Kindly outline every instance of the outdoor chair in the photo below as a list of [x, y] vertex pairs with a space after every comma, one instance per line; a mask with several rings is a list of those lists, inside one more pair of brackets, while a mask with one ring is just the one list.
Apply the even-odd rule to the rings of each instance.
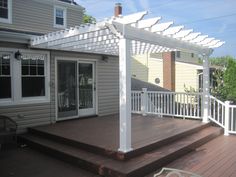
[[171, 168], [162, 168], [162, 170], [158, 173], [153, 175], [155, 176], [152, 177], [203, 177], [201, 176], [187, 171]]
[[16, 143], [17, 139], [16, 133], [17, 129], [17, 123], [12, 119], [6, 116], [0, 115], [0, 149], [7, 144], [12, 143]]

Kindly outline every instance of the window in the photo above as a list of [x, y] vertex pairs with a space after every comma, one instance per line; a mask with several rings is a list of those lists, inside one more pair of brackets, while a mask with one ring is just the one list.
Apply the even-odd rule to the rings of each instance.
[[45, 96], [45, 70], [44, 58], [24, 58], [24, 56], [21, 62], [21, 70], [22, 76], [21, 80], [22, 92], [22, 97], [28, 97]]
[[10, 58], [10, 54], [1, 54], [0, 57], [0, 87], [0, 99], [6, 99], [11, 98], [11, 75]]
[[194, 58], [194, 53], [191, 53], [191, 57]]
[[60, 7], [56, 6], [55, 8], [54, 6], [54, 27], [59, 28], [66, 28], [66, 8], [62, 7]]
[[12, 49], [0, 48], [0, 105], [26, 104], [32, 103], [36, 103], [49, 102], [50, 98], [49, 73], [49, 53], [43, 51], [23, 50], [19, 50], [22, 55], [22, 60], [17, 60], [14, 55], [18, 49]]
[[179, 58], [180, 58], [180, 51], [177, 51], [176, 53], [176, 57]]
[[11, 23], [12, 13], [11, 15], [12, 11], [12, 0], [0, 0], [0, 22], [7, 23]]

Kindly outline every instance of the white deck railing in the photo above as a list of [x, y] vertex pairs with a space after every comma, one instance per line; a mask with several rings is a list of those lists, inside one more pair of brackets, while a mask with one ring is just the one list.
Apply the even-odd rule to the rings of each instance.
[[202, 94], [200, 93], [186, 93], [170, 92], [148, 91], [144, 90], [142, 91], [132, 91], [132, 96], [131, 100], [132, 104], [131, 108], [133, 113], [151, 114], [155, 114], [161, 116], [171, 116], [187, 118], [191, 118], [200, 119], [201, 117], [201, 106]]
[[229, 101], [223, 102], [216, 98], [212, 96], [210, 96], [209, 111], [209, 119], [214, 122], [220, 126], [224, 128], [225, 132], [226, 136], [227, 135], [230, 133], [236, 134], [236, 105], [230, 105], [230, 103]]
[[[181, 117], [185, 118], [202, 119], [202, 93], [186, 93], [170, 92], [148, 91], [144, 89], [141, 91], [131, 91], [131, 107], [132, 113], [139, 113], [144, 115], [149, 114], [154, 114], [160, 116], [160, 117], [165, 116]], [[209, 114], [208, 118], [213, 122], [225, 129], [225, 135], [228, 135], [229, 133], [236, 134], [236, 105], [230, 105], [230, 101], [223, 102], [216, 98], [210, 95], [209, 100]]]

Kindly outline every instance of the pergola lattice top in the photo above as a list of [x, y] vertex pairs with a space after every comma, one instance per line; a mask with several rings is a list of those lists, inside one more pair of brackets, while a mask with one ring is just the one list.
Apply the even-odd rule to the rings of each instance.
[[149, 13], [146, 11], [125, 16], [113, 17], [104, 20], [95, 24], [89, 24], [78, 26], [55, 32], [52, 32], [42, 36], [34, 37], [31, 40], [31, 46], [38, 48], [45, 48], [61, 50], [75, 51], [93, 53], [113, 55], [119, 55], [119, 38], [125, 38], [130, 40], [132, 45], [131, 50], [131, 54], [156, 53], [180, 50], [181, 51], [186, 51], [195, 53], [208, 55], [212, 53], [212, 49], [219, 47], [224, 44], [224, 42], [208, 36], [209, 35], [203, 35], [199, 32], [195, 32], [191, 29], [184, 29], [184, 26], [172, 26], [173, 22], [158, 23], [162, 17], [158, 17], [147, 19], [142, 19]]

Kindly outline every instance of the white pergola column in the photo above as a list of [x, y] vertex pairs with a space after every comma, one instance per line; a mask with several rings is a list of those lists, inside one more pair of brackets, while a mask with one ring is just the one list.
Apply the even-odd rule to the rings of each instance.
[[207, 55], [202, 55], [203, 63], [203, 91], [202, 112], [203, 119], [201, 120], [205, 123], [209, 122], [208, 121], [209, 102], [210, 91], [210, 87], [209, 82], [210, 84], [209, 66], [209, 56]]
[[131, 145], [131, 51], [130, 53], [131, 45], [131, 41], [127, 39], [123, 38], [121, 38], [119, 42], [119, 96], [120, 102], [119, 100], [120, 108], [119, 120], [120, 122], [120, 144], [119, 151], [123, 152], [127, 152], [131, 150], [132, 150]]
[[120, 88], [120, 146], [119, 151], [126, 152], [132, 150], [131, 145], [131, 55], [130, 51], [131, 45], [131, 41], [127, 39], [123, 38], [121, 38], [119, 44], [119, 66], [120, 74], [119, 72]]

